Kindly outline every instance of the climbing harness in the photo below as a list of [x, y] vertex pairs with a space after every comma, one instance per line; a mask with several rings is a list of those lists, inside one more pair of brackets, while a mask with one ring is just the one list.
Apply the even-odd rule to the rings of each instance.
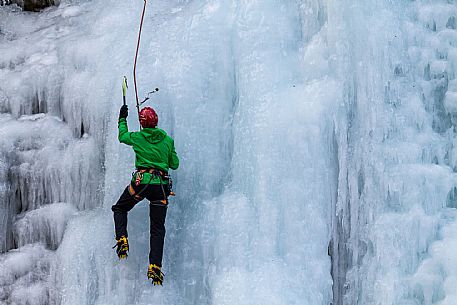
[[164, 199], [160, 200], [150, 201], [151, 206], [152, 205], [167, 206], [169, 202], [163, 185], [163, 181], [166, 180], [168, 181], [167, 188], [168, 186], [169, 196], [175, 196], [175, 194], [172, 190], [172, 179], [168, 174], [154, 168], [147, 169], [136, 169], [138, 170], [131, 175], [135, 178], [135, 185], [139, 186], [144, 177], [144, 174], [147, 173], [151, 175], [149, 180], [147, 184], [137, 193], [131, 183], [128, 188], [129, 194], [135, 198], [136, 200], [140, 201], [144, 199], [144, 197], [140, 196], [146, 189], [148, 185], [149, 185], [153, 178], [158, 177], [160, 180], [160, 184], [162, 192]]
[[[144, 197], [140, 196], [146, 189], [147, 187], [154, 177], [155, 176], [151, 175], [150, 179], [146, 185], [138, 192], [137, 193], [130, 182], [130, 184], [128, 188], [129, 194], [134, 197], [137, 201], [140, 201], [144, 199]], [[143, 178], [143, 173], [145, 172], [137, 171], [131, 175], [134, 175], [135, 177], [135, 185], [138, 186], [139, 186]]]

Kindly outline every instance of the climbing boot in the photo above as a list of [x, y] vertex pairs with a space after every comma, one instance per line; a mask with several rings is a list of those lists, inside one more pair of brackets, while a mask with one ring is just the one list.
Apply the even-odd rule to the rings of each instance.
[[148, 270], [148, 274], [147, 272], [148, 279], [152, 279], [152, 283], [154, 286], [157, 285], [162, 285], [163, 281], [164, 275], [161, 270], [161, 267], [154, 264], [150, 264]]
[[127, 258], [128, 254], [127, 253], [129, 250], [128, 240], [126, 236], [121, 236], [117, 241], [116, 245], [112, 248], [118, 247], [116, 249], [116, 254], [118, 255], [119, 259], [123, 259]]

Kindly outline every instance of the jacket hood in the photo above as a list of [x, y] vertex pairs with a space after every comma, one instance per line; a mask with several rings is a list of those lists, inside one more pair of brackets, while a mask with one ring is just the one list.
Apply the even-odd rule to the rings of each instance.
[[157, 128], [143, 128], [141, 131], [141, 132], [148, 142], [152, 143], [153, 144], [158, 143], [164, 140], [167, 135], [167, 134], [164, 130]]

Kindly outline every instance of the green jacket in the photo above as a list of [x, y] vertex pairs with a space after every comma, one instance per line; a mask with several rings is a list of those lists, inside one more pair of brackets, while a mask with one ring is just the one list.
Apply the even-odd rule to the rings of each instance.
[[[122, 143], [132, 146], [136, 156], [135, 166], [138, 168], [154, 168], [166, 172], [170, 169], [176, 170], [179, 166], [179, 160], [174, 146], [174, 142], [172, 138], [168, 136], [164, 130], [157, 128], [144, 128], [138, 132], [129, 132], [126, 119], [124, 118], [120, 118], [118, 124], [118, 140]], [[159, 184], [161, 180], [157, 177], [153, 179], [149, 173], [145, 173], [141, 183], [144, 184]], [[135, 177], [131, 180], [134, 181]]]

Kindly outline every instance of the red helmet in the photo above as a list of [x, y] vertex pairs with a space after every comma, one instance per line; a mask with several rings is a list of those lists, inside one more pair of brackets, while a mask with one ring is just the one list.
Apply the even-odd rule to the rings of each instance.
[[157, 126], [158, 122], [158, 118], [157, 114], [152, 107], [145, 107], [140, 111], [139, 115], [140, 123], [143, 128], [154, 128]]

